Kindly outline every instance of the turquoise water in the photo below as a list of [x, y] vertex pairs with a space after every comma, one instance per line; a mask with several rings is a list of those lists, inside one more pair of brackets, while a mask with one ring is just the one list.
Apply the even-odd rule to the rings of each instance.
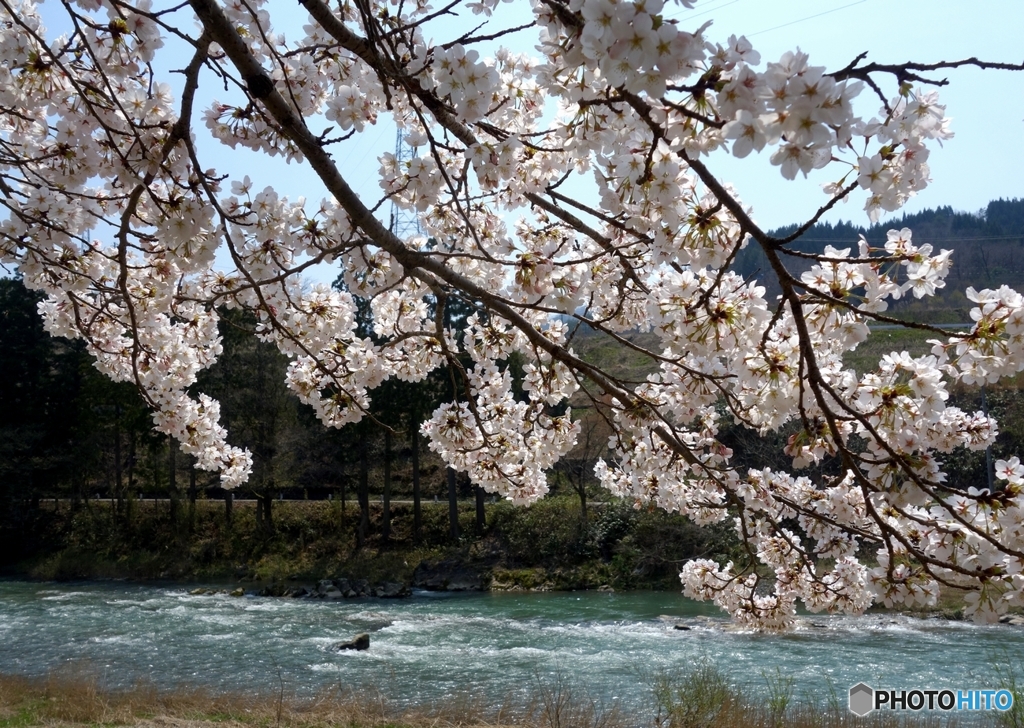
[[[1019, 673], [1024, 657], [1024, 629], [886, 615], [806, 617], [795, 632], [783, 636], [734, 631], [714, 608], [667, 593], [500, 593], [461, 595], [419, 593], [407, 600], [320, 601], [254, 597], [192, 596], [182, 587], [101, 583], [61, 584], [0, 581], [0, 672], [39, 675], [55, 670], [88, 670], [110, 688], [145, 680], [161, 686], [204, 686], [208, 689], [276, 693], [282, 684], [289, 694], [311, 694], [334, 688], [376, 691], [395, 705], [431, 705], [459, 698], [502, 700], [537, 694], [539, 686], [563, 682], [585, 690], [602, 705], [643, 711], [651, 708], [651, 676], [684, 670], [698, 659], [713, 662], [737, 687], [767, 696], [765, 674], [794, 677], [795, 699], [825, 704], [831, 688], [844, 700], [849, 687], [863, 680], [874, 687], [976, 689], [998, 686], [997, 663], [1014, 663]], [[331, 645], [364, 631], [371, 633], [371, 649], [364, 652], [335, 652]], [[680, 620], [692, 627], [687, 632], [673, 629]]]

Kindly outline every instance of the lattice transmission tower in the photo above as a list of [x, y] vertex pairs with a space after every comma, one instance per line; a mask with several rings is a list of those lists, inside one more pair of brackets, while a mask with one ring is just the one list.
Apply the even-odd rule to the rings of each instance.
[[[391, 232], [404, 241], [414, 235], [422, 235], [422, 229], [417, 211], [404, 209], [392, 201], [391, 206], [391, 222], [390, 226]], [[403, 169], [413, 157], [412, 149], [406, 140], [403, 131], [400, 127], [396, 132], [395, 153], [396, 162], [399, 169]]]

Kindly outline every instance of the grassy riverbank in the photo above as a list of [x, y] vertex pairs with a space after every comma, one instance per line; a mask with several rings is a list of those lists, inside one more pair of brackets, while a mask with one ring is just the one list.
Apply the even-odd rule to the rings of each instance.
[[0, 675], [0, 728], [115, 726], [206, 728], [233, 726], [316, 728], [343, 726], [350, 728], [495, 728], [499, 725], [520, 728], [621, 728], [641, 726], [656, 728], [828, 728], [924, 728], [934, 726], [1013, 726], [1023, 718], [1020, 712], [967, 723], [929, 713], [907, 717], [881, 711], [860, 719], [847, 712], [844, 695], [833, 696], [824, 708], [796, 701], [779, 677], [767, 698], [746, 696], [731, 687], [722, 672], [700, 663], [683, 675], [652, 678], [650, 714], [647, 718], [600, 706], [599, 702], [564, 679], [537, 686], [531, 699], [514, 703], [481, 696], [479, 700], [441, 701], [437, 706], [415, 709], [395, 709], [383, 695], [338, 691], [300, 700], [281, 691], [270, 694], [213, 694], [201, 689], [160, 690], [149, 684], [118, 691], [104, 689], [96, 678], [63, 673], [39, 679]]
[[561, 496], [522, 509], [503, 502], [485, 505], [486, 526], [477, 529], [474, 506], [468, 502], [460, 506], [460, 540], [450, 540], [447, 503], [423, 503], [421, 532], [414, 533], [411, 504], [392, 504], [391, 535], [386, 541], [381, 534], [381, 504], [372, 505], [370, 535], [361, 549], [356, 546], [357, 508], [334, 501], [279, 501], [274, 504], [273, 528], [257, 523], [254, 502], [236, 501], [229, 518], [222, 501], [203, 500], [173, 505], [168, 501], [134, 501], [119, 513], [110, 501], [94, 501], [73, 511], [68, 502], [45, 501], [20, 521], [20, 529], [4, 534], [7, 574], [44, 579], [116, 578], [245, 583], [310, 582], [325, 578], [364, 579], [372, 583], [392, 581], [410, 584], [420, 563], [447, 562], [478, 575], [483, 588], [528, 589], [678, 589], [678, 570], [685, 560], [696, 557], [730, 557], [735, 542], [730, 528], [699, 528], [681, 517], [653, 511], [638, 511], [624, 503], [591, 504], [584, 522], [577, 499]]

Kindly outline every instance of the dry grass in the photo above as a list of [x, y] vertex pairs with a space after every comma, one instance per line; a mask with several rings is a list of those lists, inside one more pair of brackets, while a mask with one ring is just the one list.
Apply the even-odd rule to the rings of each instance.
[[898, 716], [887, 712], [857, 719], [835, 700], [826, 709], [790, 704], [787, 697], [776, 690], [766, 704], [754, 705], [735, 692], [713, 668], [702, 672], [699, 668], [679, 679], [657, 679], [652, 691], [659, 709], [653, 721], [602, 707], [588, 695], [573, 687], [571, 678], [538, 687], [536, 696], [526, 705], [514, 705], [508, 699], [498, 706], [489, 698], [455, 700], [428, 710], [394, 710], [381, 695], [370, 692], [331, 693], [301, 700], [281, 693], [274, 695], [213, 694], [202, 690], [160, 690], [152, 685], [138, 685], [128, 690], [104, 690], [97, 678], [72, 667], [44, 678], [0, 676], [0, 728], [107, 726], [137, 726], [141, 728], [200, 728], [269, 727], [320, 728], [343, 726], [347, 728], [621, 728], [648, 724], [653, 728], [921, 728], [987, 725], [979, 722], [961, 723], [938, 716]]
[[440, 716], [421, 716], [390, 711], [382, 701], [340, 694], [327, 694], [311, 699], [298, 699], [285, 695], [214, 694], [201, 689], [160, 690], [149, 684], [137, 685], [125, 690], [104, 690], [95, 677], [84, 677], [68, 672], [41, 678], [0, 676], [0, 727], [105, 725], [110, 726], [335, 726], [339, 725], [359, 727], [436, 725], [440, 726], [477, 725], [473, 722], [439, 720]]
[[547, 692], [528, 705], [514, 705], [508, 700], [496, 707], [489, 697], [452, 699], [429, 709], [395, 709], [378, 691], [335, 691], [308, 698], [297, 698], [281, 692], [275, 695], [216, 694], [200, 689], [161, 690], [150, 684], [137, 685], [125, 690], [105, 690], [95, 676], [71, 668], [44, 678], [0, 675], [0, 728], [103, 726], [129, 726], [175, 728], [205, 728], [241, 726], [312, 728], [343, 726], [350, 728], [496, 728], [503, 726], [561, 728], [584, 726], [591, 728], [623, 728], [633, 724], [610, 712], [599, 711], [593, 703], [577, 701], [569, 690]]
[[786, 711], [784, 715], [779, 716], [764, 708], [740, 704], [732, 704], [725, 707], [709, 723], [666, 723], [664, 728], [682, 728], [690, 726], [707, 726], [711, 728], [977, 728], [981, 726], [999, 726], [995, 720], [964, 722], [938, 715], [905, 715], [897, 713], [876, 713], [860, 718], [844, 710], [835, 712], [828, 710], [824, 711], [806, 706], [797, 706]]
[[739, 692], [730, 683], [726, 675], [705, 658], [701, 658], [683, 674], [659, 675], [650, 679], [657, 708], [656, 728], [940, 728], [959, 728], [963, 726], [1007, 726], [1005, 719], [990, 715], [980, 718], [976, 714], [963, 721], [961, 716], [924, 712], [920, 714], [883, 711], [877, 711], [865, 717], [857, 717], [848, 711], [846, 691], [832, 686], [824, 707], [793, 700], [794, 679], [778, 671], [764, 674], [769, 694], [755, 701]]

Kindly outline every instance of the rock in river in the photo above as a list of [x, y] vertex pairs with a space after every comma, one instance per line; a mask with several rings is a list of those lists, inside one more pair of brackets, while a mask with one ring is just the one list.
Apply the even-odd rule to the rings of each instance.
[[345, 642], [339, 642], [333, 648], [339, 651], [346, 650], [365, 650], [369, 649], [370, 642], [369, 633], [359, 633], [352, 640]]

